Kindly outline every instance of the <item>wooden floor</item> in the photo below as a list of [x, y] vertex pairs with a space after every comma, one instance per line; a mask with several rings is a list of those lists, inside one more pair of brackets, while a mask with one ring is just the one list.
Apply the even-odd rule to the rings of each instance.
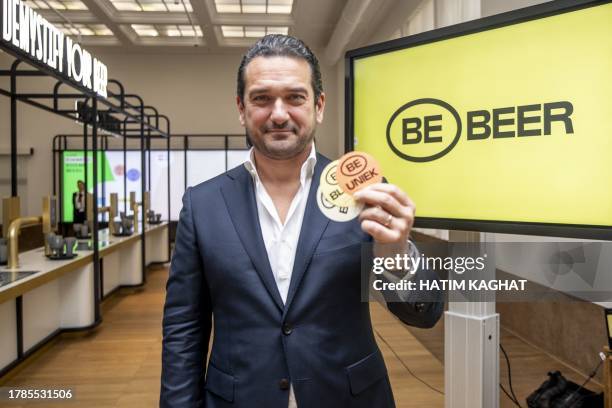
[[[150, 270], [146, 287], [140, 290], [122, 290], [105, 301], [102, 308], [104, 321], [97, 329], [85, 335], [62, 335], [0, 381], [0, 387], [71, 388], [75, 396], [74, 400], [52, 403], [33, 402], [27, 403], [5, 403], [10, 407], [62, 407], [66, 406], [104, 408], [117, 407], [133, 408], [158, 406], [161, 344], [161, 319], [167, 273], [166, 267]], [[398, 408], [444, 407], [444, 366], [403, 326], [381, 306], [372, 303], [372, 313], [377, 339], [386, 361]], [[512, 361], [514, 388], [522, 406], [526, 406], [525, 397], [543, 381], [548, 370], [557, 368], [568, 374], [569, 369], [505, 332], [501, 338]], [[500, 364], [502, 382], [507, 385], [506, 364], [502, 357]], [[515, 406], [500, 392], [501, 408]], [[568, 376], [581, 384], [581, 377], [575, 374]], [[417, 375], [425, 384], [416, 378], [411, 372]]]

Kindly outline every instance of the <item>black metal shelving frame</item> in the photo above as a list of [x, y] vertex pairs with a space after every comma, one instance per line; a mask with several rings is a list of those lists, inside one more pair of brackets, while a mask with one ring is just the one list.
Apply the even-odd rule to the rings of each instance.
[[[102, 300], [101, 271], [102, 267], [100, 255], [98, 233], [99, 229], [97, 205], [98, 199], [98, 152], [103, 145], [105, 135], [100, 135], [100, 130], [105, 127], [101, 118], [111, 116], [122, 124], [114, 132], [125, 141], [130, 138], [140, 139], [141, 167], [144, 175], [147, 167], [146, 148], [152, 138], [165, 138], [167, 142], [168, 161], [170, 149], [170, 121], [168, 117], [160, 114], [154, 107], [145, 104], [141, 96], [126, 93], [123, 85], [118, 80], [112, 79], [108, 81], [108, 95], [104, 97], [60, 75], [40, 62], [26, 58], [23, 54], [8, 44], [0, 42], [0, 49], [15, 58], [9, 69], [0, 69], [0, 77], [10, 78], [9, 89], [0, 88], [0, 94], [10, 98], [10, 140], [11, 196], [17, 196], [18, 190], [17, 154], [18, 138], [17, 125], [18, 101], [51, 113], [80, 122], [83, 126], [82, 137], [86, 164], [88, 151], [92, 152], [92, 170], [93, 200], [96, 204], [93, 209], [94, 218], [92, 236], [93, 244], [94, 302], [95, 319], [93, 325], [69, 329], [58, 329], [26, 352], [24, 350], [23, 325], [23, 300], [21, 296], [15, 298], [17, 349], [17, 359], [0, 371], [0, 378], [62, 331], [86, 330], [95, 327], [102, 322], [100, 304]], [[18, 92], [18, 79], [44, 78], [57, 80], [50, 91], [48, 82], [41, 92]], [[142, 282], [139, 286], [146, 282], [146, 258], [145, 211], [141, 211], [141, 222], [143, 226], [141, 234]], [[144, 197], [147, 186], [143, 177], [141, 177], [141, 197]], [[168, 191], [170, 191], [170, 169], [168, 169]], [[82, 106], [86, 106], [88, 115], [83, 115]], [[81, 103], [81, 110], [77, 110], [77, 102]], [[87, 186], [87, 171], [85, 171], [85, 181]], [[25, 62], [30, 68], [24, 67]]]

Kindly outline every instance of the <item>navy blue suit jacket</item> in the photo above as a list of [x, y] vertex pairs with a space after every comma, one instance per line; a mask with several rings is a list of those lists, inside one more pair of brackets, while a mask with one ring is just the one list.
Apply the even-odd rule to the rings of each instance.
[[[299, 408], [394, 407], [394, 401], [383, 358], [373, 335], [368, 302], [361, 302], [360, 251], [362, 242], [371, 240], [370, 236], [362, 232], [358, 220], [342, 223], [330, 221], [319, 211], [315, 197], [321, 172], [329, 160], [318, 155], [299, 239], [287, 301], [283, 304], [270, 267], [260, 227], [252, 178], [244, 166], [237, 167], [220, 176], [187, 190], [184, 196], [167, 289], [163, 321], [163, 344], [160, 407], [189, 407], [288, 408], [289, 384], [293, 385]], [[442, 314], [443, 303], [388, 303], [390, 310], [406, 323], [422, 327], [432, 327]], [[208, 365], [205, 369], [211, 330], [214, 324], [214, 334]]]

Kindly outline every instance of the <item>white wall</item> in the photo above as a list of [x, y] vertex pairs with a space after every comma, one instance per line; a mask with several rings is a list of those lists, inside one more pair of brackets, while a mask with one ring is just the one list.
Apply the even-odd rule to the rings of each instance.
[[551, 0], [482, 0], [481, 10], [483, 17], [489, 16], [522, 8], [550, 1]]
[[[139, 94], [147, 105], [152, 105], [171, 118], [172, 133], [201, 133], [242, 134], [243, 130], [238, 121], [238, 114], [235, 104], [236, 74], [241, 55], [129, 54], [114, 52], [108, 49], [96, 52], [108, 66], [109, 76], [122, 82], [129, 93]], [[41, 197], [51, 193], [52, 173], [52, 136], [62, 133], [82, 133], [82, 127], [73, 123], [68, 119], [19, 103], [18, 107], [18, 143], [20, 147], [34, 147], [34, 156], [21, 160], [19, 179], [24, 179], [19, 188], [19, 194], [22, 198], [22, 215], [40, 213]], [[336, 76], [333, 67], [322, 66], [324, 88], [327, 92], [327, 105], [324, 123], [317, 129], [317, 149], [324, 154], [334, 156], [338, 153], [337, 140], [338, 106]], [[10, 146], [10, 99], [0, 94], [0, 152]], [[0, 197], [10, 196], [10, 168], [8, 156], [0, 156]], [[18, 83], [19, 89], [34, 88], [51, 90], [49, 84], [42, 88], [32, 80], [24, 79]], [[8, 69], [12, 60], [5, 54], [0, 54], [0, 69]], [[0, 86], [8, 89], [8, 81], [0, 79]]]

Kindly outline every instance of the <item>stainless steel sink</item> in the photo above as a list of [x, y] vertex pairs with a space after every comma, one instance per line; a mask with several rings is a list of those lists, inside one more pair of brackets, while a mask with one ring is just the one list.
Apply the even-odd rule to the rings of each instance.
[[0, 287], [7, 285], [24, 278], [33, 274], [38, 273], [38, 271], [0, 271]]

